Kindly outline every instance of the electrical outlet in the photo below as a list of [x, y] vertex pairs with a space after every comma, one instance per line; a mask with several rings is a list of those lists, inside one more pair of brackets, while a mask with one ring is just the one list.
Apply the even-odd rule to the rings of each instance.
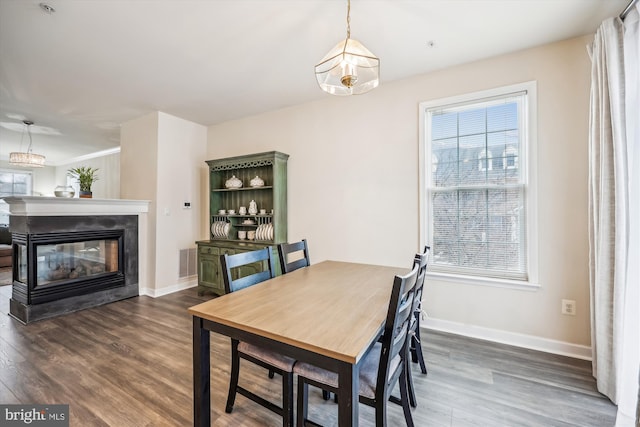
[[561, 313], [565, 315], [570, 315], [574, 316], [576, 313], [576, 304], [575, 300], [570, 300], [564, 299], [563, 298], [562, 303]]

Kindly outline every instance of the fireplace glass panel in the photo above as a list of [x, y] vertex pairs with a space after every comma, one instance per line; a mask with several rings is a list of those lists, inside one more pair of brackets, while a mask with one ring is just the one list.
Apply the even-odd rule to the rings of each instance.
[[27, 249], [26, 245], [17, 245], [17, 270], [16, 279], [23, 283], [27, 283], [27, 274], [28, 270], [27, 265]]
[[119, 268], [118, 239], [102, 239], [69, 243], [42, 245], [38, 245], [36, 249], [37, 267], [36, 265], [37, 286], [69, 281], [75, 279], [81, 279], [106, 273], [117, 272]]

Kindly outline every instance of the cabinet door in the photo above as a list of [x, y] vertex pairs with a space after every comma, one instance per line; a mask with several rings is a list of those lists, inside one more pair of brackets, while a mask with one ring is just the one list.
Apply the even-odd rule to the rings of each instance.
[[205, 287], [218, 294], [224, 294], [224, 285], [222, 281], [220, 273], [219, 252], [219, 248], [206, 245], [200, 245], [198, 249], [198, 283], [200, 292], [204, 291]]
[[218, 288], [217, 280], [218, 276], [218, 262], [216, 257], [210, 256], [201, 256], [199, 264], [199, 283], [200, 285]]

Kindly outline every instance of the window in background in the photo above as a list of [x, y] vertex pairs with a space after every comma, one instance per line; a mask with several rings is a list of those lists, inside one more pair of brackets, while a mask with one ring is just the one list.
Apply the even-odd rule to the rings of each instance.
[[[433, 258], [430, 267], [431, 272], [480, 278], [488, 278], [526, 283], [536, 280], [532, 271], [537, 266], [534, 224], [535, 195], [530, 182], [533, 163], [530, 148], [532, 102], [535, 98], [535, 82], [481, 93], [421, 104], [423, 130], [421, 179], [423, 240], [432, 247]], [[429, 164], [423, 159], [432, 159]]]
[[[15, 196], [23, 196], [32, 194], [32, 176], [31, 172], [27, 172], [4, 169], [0, 170], [0, 197]], [[9, 212], [8, 205], [4, 201], [0, 201], [0, 224], [9, 224]]]
[[32, 189], [32, 176], [31, 172], [26, 172], [10, 170], [0, 170], [0, 197], [13, 196], [22, 196], [31, 195]]

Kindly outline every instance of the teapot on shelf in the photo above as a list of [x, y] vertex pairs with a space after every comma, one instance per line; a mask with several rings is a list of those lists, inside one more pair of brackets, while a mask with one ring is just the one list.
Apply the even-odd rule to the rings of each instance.
[[249, 206], [248, 213], [251, 215], [256, 215], [258, 211], [257, 205], [255, 201], [253, 200], [251, 200], [249, 204]]

